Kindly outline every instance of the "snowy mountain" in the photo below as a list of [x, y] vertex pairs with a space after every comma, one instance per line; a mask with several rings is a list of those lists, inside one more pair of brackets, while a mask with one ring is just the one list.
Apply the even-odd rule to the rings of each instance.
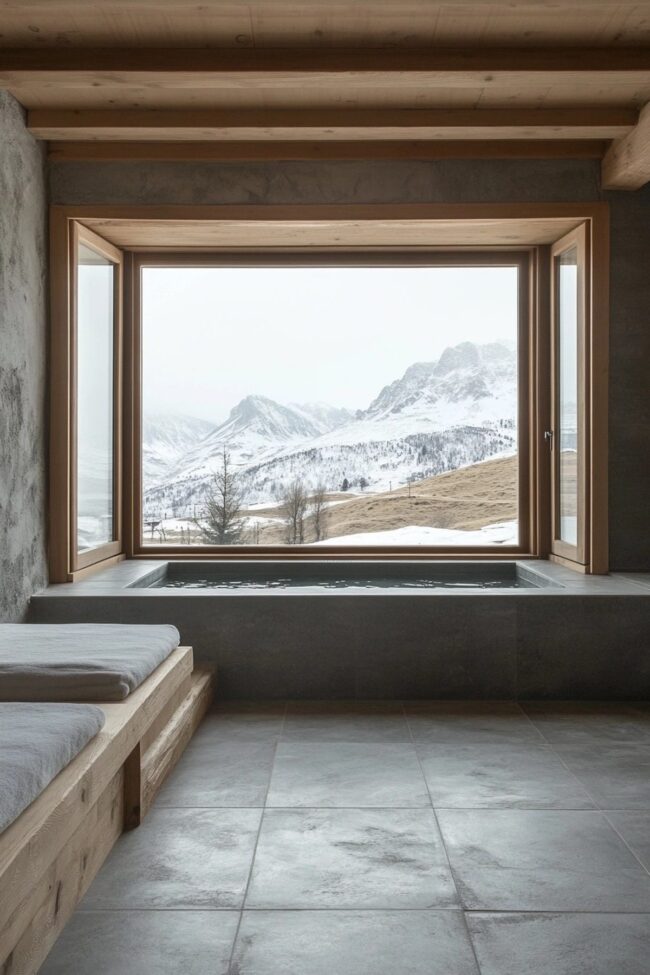
[[271, 458], [289, 447], [317, 439], [328, 427], [322, 418], [312, 416], [305, 409], [282, 405], [267, 397], [250, 395], [239, 402], [231, 411], [226, 421], [212, 429], [207, 437], [193, 445], [182, 455], [170, 473], [170, 480], [177, 480], [189, 476], [208, 476], [219, 464], [226, 448], [234, 464], [241, 468]]
[[142, 433], [143, 455], [143, 477], [145, 486], [149, 487], [163, 481], [174, 464], [187, 453], [190, 448], [204, 439], [214, 428], [214, 424], [204, 420], [185, 415], [156, 413], [148, 413], [144, 416]]
[[369, 417], [378, 418], [396, 414], [419, 415], [425, 412], [429, 415], [439, 411], [442, 404], [466, 404], [469, 408], [476, 407], [486, 400], [500, 400], [501, 386], [509, 392], [511, 387], [516, 381], [516, 355], [507, 346], [495, 343], [478, 346], [468, 341], [445, 350], [438, 361], [427, 363], [416, 363], [408, 368], [402, 377], [384, 388], [365, 413]]
[[412, 364], [400, 378], [383, 388], [366, 410], [353, 413], [323, 404], [283, 405], [262, 396], [248, 396], [233, 408], [227, 420], [186, 451], [168, 471], [167, 486], [146, 492], [146, 505], [157, 506], [200, 504], [213, 471], [218, 468], [225, 447], [244, 478], [248, 503], [270, 502], [288, 481], [298, 475], [314, 483], [322, 479], [330, 490], [337, 490], [346, 477], [352, 488], [365, 482], [374, 492], [516, 450], [517, 365], [515, 351], [506, 345], [464, 343], [445, 350], [437, 361]]
[[[248, 503], [267, 501], [279, 495], [283, 487], [297, 477], [307, 480], [312, 486], [322, 481], [329, 490], [339, 490], [346, 479], [351, 490], [387, 491], [402, 485], [512, 452], [514, 448], [514, 427], [506, 425], [501, 426], [477, 427], [463, 426], [437, 432], [419, 433], [388, 440], [376, 440], [359, 443], [323, 444], [321, 440], [307, 449], [278, 456], [246, 470], [243, 475]], [[190, 487], [193, 503], [200, 501], [200, 488]]]
[[374, 439], [390, 439], [462, 426], [478, 427], [515, 419], [516, 415], [517, 364], [515, 351], [506, 345], [493, 343], [480, 346], [467, 342], [445, 350], [438, 361], [412, 364], [400, 378], [382, 389], [370, 406], [342, 431], [337, 429], [333, 438], [328, 438], [329, 442], [358, 443]]
[[318, 403], [294, 404], [290, 404], [290, 407], [298, 412], [306, 415], [317, 425], [321, 434], [338, 428], [353, 419], [355, 415], [353, 411], [343, 408], [334, 407], [327, 403], [317, 402]]
[[214, 433], [216, 440], [235, 441], [252, 434], [272, 442], [285, 442], [293, 439], [317, 436], [322, 432], [316, 422], [306, 414], [288, 406], [284, 406], [266, 397], [249, 395], [232, 409], [228, 418]]

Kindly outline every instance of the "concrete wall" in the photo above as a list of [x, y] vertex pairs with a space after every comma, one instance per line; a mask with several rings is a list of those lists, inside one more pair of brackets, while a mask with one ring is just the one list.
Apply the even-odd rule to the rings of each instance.
[[632, 194], [600, 194], [599, 162], [574, 160], [448, 161], [433, 162], [333, 162], [252, 164], [118, 163], [55, 164], [51, 170], [51, 192], [54, 203], [159, 204], [233, 204], [451, 202], [547, 202], [609, 200], [612, 218], [611, 307], [610, 470], [610, 535], [612, 568], [618, 570], [650, 570], [650, 520], [647, 509], [650, 494], [650, 427], [647, 365], [650, 361], [650, 189]]
[[47, 436], [46, 408], [47, 300], [47, 202], [44, 151], [25, 131], [22, 110], [10, 96], [0, 90], [0, 621], [20, 620], [24, 615], [30, 595], [47, 583], [46, 544], [46, 458]]
[[595, 161], [444, 160], [432, 162], [287, 162], [265, 163], [58, 163], [51, 166], [51, 194], [54, 203], [159, 204], [199, 205], [204, 204], [320, 204], [450, 202], [559, 201], [591, 200], [599, 196], [599, 164]]
[[606, 194], [611, 206], [611, 260], [610, 367], [610, 414], [609, 423], [610, 445], [609, 481], [610, 489], [610, 557], [613, 568], [643, 571], [650, 571], [650, 185], [632, 194]]

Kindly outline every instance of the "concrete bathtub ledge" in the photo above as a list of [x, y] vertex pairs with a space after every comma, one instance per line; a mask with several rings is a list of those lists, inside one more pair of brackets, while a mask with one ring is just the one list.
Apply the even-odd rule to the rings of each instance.
[[220, 699], [531, 699], [638, 700], [650, 697], [650, 585], [640, 576], [587, 577], [548, 563], [518, 563], [548, 578], [548, 588], [475, 590], [281, 590], [151, 589], [134, 587], [143, 577], [165, 569], [164, 561], [128, 561], [78, 583], [50, 586], [32, 598], [29, 619], [33, 622], [87, 622], [172, 623], [180, 629], [183, 643], [193, 645], [197, 662], [218, 667]]

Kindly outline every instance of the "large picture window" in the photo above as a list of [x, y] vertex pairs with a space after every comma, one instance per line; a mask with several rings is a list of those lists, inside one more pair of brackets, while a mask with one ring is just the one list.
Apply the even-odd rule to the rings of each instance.
[[527, 497], [521, 489], [527, 467], [528, 321], [526, 255], [484, 253], [354, 260], [318, 258], [281, 262], [142, 258], [139, 262], [141, 349], [140, 482], [140, 540], [142, 547], [305, 547], [356, 549], [516, 550], [527, 543]]
[[607, 572], [608, 212], [607, 204], [461, 205], [389, 207], [51, 207], [50, 579], [69, 582], [120, 559], [479, 559], [548, 558], [583, 572]]

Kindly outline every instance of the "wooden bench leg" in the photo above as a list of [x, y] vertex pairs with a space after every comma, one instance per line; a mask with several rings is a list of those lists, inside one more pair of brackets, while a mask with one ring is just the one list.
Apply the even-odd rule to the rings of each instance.
[[124, 765], [124, 830], [130, 830], [139, 826], [142, 820], [142, 756], [140, 743], [138, 743], [128, 757]]

